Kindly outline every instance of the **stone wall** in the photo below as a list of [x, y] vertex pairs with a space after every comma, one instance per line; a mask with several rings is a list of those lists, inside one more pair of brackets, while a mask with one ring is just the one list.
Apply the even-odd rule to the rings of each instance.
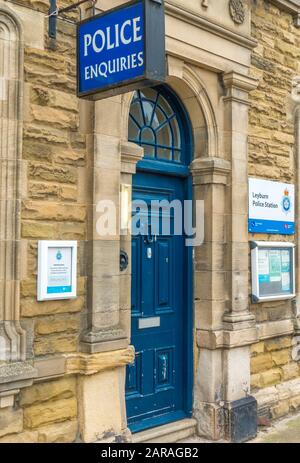
[[[37, 246], [37, 239], [84, 240], [86, 235], [86, 206], [80, 196], [80, 176], [86, 161], [86, 141], [79, 131], [79, 103], [76, 97], [75, 26], [58, 21], [58, 36], [55, 44], [51, 43], [46, 35], [44, 50], [25, 47], [25, 111], [23, 151], [23, 159], [27, 159], [27, 196], [22, 205], [22, 238], [27, 241], [27, 267], [26, 277], [21, 283], [21, 316], [33, 322], [34, 337], [33, 352], [34, 356], [76, 351], [80, 326], [80, 312], [84, 312], [85, 300], [85, 278], [79, 277], [79, 298], [74, 301], [36, 302]], [[49, 6], [47, 1], [44, 9]]]
[[299, 362], [293, 361], [292, 354], [292, 350], [293, 340], [291, 336], [281, 337], [262, 341], [252, 346], [251, 351], [252, 356], [251, 363], [251, 367], [252, 377], [251, 386], [254, 391], [258, 389], [278, 384], [283, 381], [286, 381], [297, 378], [300, 374], [300, 367]]
[[[26, 249], [22, 263], [21, 300], [20, 304], [21, 320], [27, 332], [27, 358], [36, 361], [74, 352], [78, 350], [79, 335], [86, 304], [86, 278], [80, 274], [82, 263], [78, 252], [78, 299], [63, 301], [36, 302], [37, 244], [38, 239], [77, 240], [79, 245], [86, 239], [86, 199], [83, 192], [83, 181], [86, 162], [86, 139], [79, 131], [79, 104], [76, 94], [76, 55], [75, 26], [58, 20], [58, 31], [56, 43], [50, 41], [47, 34], [47, 18], [45, 17], [45, 36], [39, 38], [38, 46], [25, 39], [24, 60], [24, 102], [22, 158], [26, 167], [22, 183], [22, 221], [21, 236]], [[21, 390], [15, 407], [0, 408], [0, 442], [73, 442], [78, 432], [77, 413], [77, 380], [74, 376], [36, 382], [33, 386]], [[21, 21], [35, 21], [35, 11], [47, 13], [50, 3], [46, 0], [19, 0], [19, 4], [30, 7], [19, 10]], [[74, 2], [68, 0], [57, 2], [60, 7]], [[12, 1], [11, 8], [15, 8]]]
[[252, 36], [258, 41], [258, 45], [253, 51], [251, 74], [260, 81], [257, 90], [251, 92], [249, 155], [249, 175], [273, 179], [279, 181], [294, 182], [294, 124], [292, 118], [288, 116], [289, 102], [289, 97], [292, 91], [292, 80], [300, 72], [300, 32], [294, 25], [292, 16], [281, 11], [267, 1], [259, 0], [253, 2], [252, 21]]
[[0, 410], [0, 443], [16, 443], [25, 442], [51, 443], [55, 442], [66, 443], [75, 441], [78, 432], [77, 415], [77, 390], [75, 377], [66, 378], [45, 382], [38, 383], [31, 387], [25, 389], [21, 392], [17, 409], [13, 409], [7, 408]]
[[[87, 205], [89, 201], [88, 176], [90, 165], [86, 136], [79, 131], [79, 103], [76, 97], [75, 29], [73, 25], [58, 21], [58, 36], [56, 44], [45, 36], [25, 41], [24, 60], [24, 113], [22, 158], [26, 167], [22, 173], [22, 239], [25, 245], [21, 284], [21, 321], [27, 333], [27, 358], [35, 363], [43, 359], [55, 359], [63, 354], [72, 354], [78, 351], [79, 336], [85, 319], [86, 303], [86, 275], [82, 260], [84, 243], [87, 239]], [[299, 74], [300, 32], [294, 27], [292, 16], [279, 10], [268, 2], [258, 0], [252, 2], [253, 13], [252, 34], [258, 41], [258, 46], [253, 53], [251, 75], [259, 80], [259, 86], [250, 96], [249, 175], [290, 182], [295, 181], [294, 142], [294, 124], [288, 112], [293, 77]], [[109, 425], [102, 416], [113, 422], [105, 407], [123, 394], [124, 366], [134, 358], [132, 351], [129, 359], [119, 360], [113, 368], [111, 355], [108, 361], [116, 373], [113, 380], [108, 373], [93, 376], [103, 368], [104, 358], [88, 360], [82, 355], [74, 360], [76, 366], [69, 375], [47, 379], [42, 375], [32, 386], [22, 389], [14, 406], [0, 408], [0, 442], [70, 442], [80, 440], [77, 408], [81, 406], [94, 426], [94, 415], [92, 393], [103, 408], [99, 429], [105, 431]], [[78, 298], [73, 301], [36, 302], [37, 244], [38, 239], [73, 239], [79, 241], [78, 266]], [[282, 382], [295, 381], [300, 375], [299, 364], [292, 360], [293, 339], [291, 334], [264, 340], [252, 346], [252, 388], [254, 392], [279, 386]], [[292, 319], [292, 303], [277, 302], [270, 304], [250, 305], [259, 325]], [[27, 19], [34, 23], [34, 12], [48, 13], [49, 0], [17, 0], [28, 8]], [[85, 430], [87, 440], [96, 440], [95, 428]], [[119, 401], [119, 416], [124, 417], [123, 402]], [[98, 365], [94, 372], [85, 365], [94, 362]], [[114, 427], [127, 428], [120, 418]], [[72, 0], [58, 1], [60, 7], [72, 3]], [[250, 235], [250, 239], [269, 239], [269, 237]], [[296, 397], [289, 410], [300, 402]], [[111, 394], [110, 401], [105, 402], [108, 390]], [[88, 379], [85, 383], [80, 376], [87, 374]], [[120, 135], [115, 124], [116, 138]], [[280, 403], [272, 405], [285, 407]]]
[[[267, 1], [258, 0], [252, 3], [252, 35], [258, 42], [257, 48], [253, 51], [252, 60], [251, 75], [259, 80], [258, 88], [250, 94], [251, 107], [250, 111], [249, 144], [249, 176], [291, 183], [296, 183], [295, 142], [295, 129], [290, 107], [290, 96], [292, 92], [292, 81], [300, 72], [300, 30], [295, 27], [292, 15], [282, 11]], [[252, 347], [251, 371], [252, 375], [251, 382], [253, 392], [299, 377], [300, 373], [299, 363], [292, 360], [292, 348], [293, 340], [292, 335], [275, 337], [260, 342]], [[292, 302], [288, 301], [275, 302], [260, 304], [251, 304], [251, 310], [255, 314], [257, 323], [262, 325], [270, 323], [293, 319], [293, 311]], [[288, 237], [250, 234], [248, 240], [286, 240], [293, 241], [294, 237]], [[277, 416], [274, 411], [273, 417]]]

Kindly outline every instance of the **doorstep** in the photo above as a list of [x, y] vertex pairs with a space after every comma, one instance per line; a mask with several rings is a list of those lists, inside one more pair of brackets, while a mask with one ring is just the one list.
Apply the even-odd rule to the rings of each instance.
[[195, 419], [184, 419], [179, 421], [173, 422], [169, 424], [161, 426], [137, 433], [132, 435], [132, 443], [136, 444], [139, 443], [175, 443], [181, 440], [186, 439], [196, 434], [196, 425], [197, 423]]

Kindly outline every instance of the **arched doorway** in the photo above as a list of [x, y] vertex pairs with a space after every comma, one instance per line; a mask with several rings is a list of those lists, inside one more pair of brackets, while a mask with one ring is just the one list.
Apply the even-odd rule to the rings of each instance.
[[[136, 143], [144, 148], [144, 158], [137, 164], [137, 172], [133, 179], [133, 204], [144, 204], [140, 207], [133, 206], [133, 216], [138, 210], [139, 220], [135, 222], [139, 231], [134, 230], [132, 238], [131, 340], [136, 350], [135, 363], [127, 367], [126, 384], [126, 400], [128, 424], [132, 433], [179, 420], [191, 415], [192, 405], [192, 354], [193, 346], [192, 323], [192, 249], [186, 246], [183, 221], [184, 213], [184, 201], [192, 199], [192, 189], [189, 171], [192, 149], [192, 136], [188, 117], [176, 94], [167, 87], [159, 86], [154, 88], [137, 91], [134, 95], [130, 109], [128, 133], [129, 141]], [[178, 226], [178, 219], [183, 227]]]

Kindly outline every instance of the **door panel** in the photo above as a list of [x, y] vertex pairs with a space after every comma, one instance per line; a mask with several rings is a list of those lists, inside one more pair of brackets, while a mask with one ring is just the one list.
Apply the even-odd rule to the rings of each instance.
[[[132, 336], [131, 341], [136, 351], [135, 363], [127, 368], [126, 389], [126, 399], [128, 423], [133, 431], [139, 430], [154, 426], [156, 422], [167, 422], [171, 416], [185, 416], [184, 404], [185, 376], [184, 366], [186, 362], [187, 351], [184, 347], [185, 320], [184, 311], [184, 297], [186, 272], [184, 270], [185, 255], [184, 236], [174, 236], [174, 215], [172, 210], [151, 211], [150, 205], [152, 200], [185, 200], [185, 180], [178, 178], [139, 172], [134, 176], [133, 193], [133, 200], [145, 200], [148, 206], [148, 224], [151, 224], [151, 213], [155, 214], [160, 227], [155, 227], [157, 235], [153, 235], [152, 227], [144, 227], [141, 235], [132, 237]], [[169, 215], [171, 222], [170, 235], [161, 236], [162, 213]]]

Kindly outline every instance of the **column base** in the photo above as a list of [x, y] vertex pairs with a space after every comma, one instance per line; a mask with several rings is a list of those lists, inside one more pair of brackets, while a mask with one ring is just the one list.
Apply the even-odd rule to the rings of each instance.
[[218, 404], [200, 402], [194, 412], [194, 416], [197, 421], [197, 434], [201, 437], [216, 441], [225, 438], [224, 419], [224, 410], [222, 406]]
[[128, 341], [127, 337], [125, 333], [122, 329], [118, 327], [114, 327], [109, 329], [96, 331], [92, 330], [85, 333], [83, 335], [80, 343], [81, 351], [87, 353], [95, 353], [112, 351], [122, 349], [128, 347]]
[[199, 404], [194, 412], [194, 416], [197, 421], [197, 432], [199, 436], [215, 441], [225, 439], [233, 443], [240, 443], [245, 442], [256, 437], [257, 433], [257, 423], [258, 419], [257, 402], [254, 397], [249, 396], [239, 400], [231, 402], [216, 404], [203, 402]]
[[225, 438], [233, 443], [240, 443], [248, 441], [256, 437], [257, 433], [257, 423], [258, 419], [257, 402], [255, 398], [251, 396], [250, 396], [228, 403], [226, 403], [224, 407], [225, 427]]
[[124, 387], [125, 381], [125, 368], [122, 366], [111, 370], [107, 370], [91, 375], [79, 376], [78, 381], [79, 432], [81, 441], [85, 443], [91, 443], [95, 442], [110, 443], [125, 442], [130, 439], [130, 435], [127, 430]]
[[241, 330], [255, 327], [256, 319], [255, 321], [255, 316], [247, 311], [248, 312], [226, 313], [223, 318], [223, 326], [224, 330]]

